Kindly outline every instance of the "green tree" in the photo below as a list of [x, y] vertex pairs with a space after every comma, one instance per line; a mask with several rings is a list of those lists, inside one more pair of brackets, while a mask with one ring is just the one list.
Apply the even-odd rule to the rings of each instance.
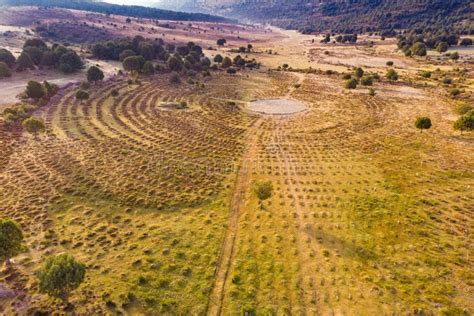
[[222, 62], [222, 65], [220, 65], [224, 68], [227, 68], [231, 66], [232, 66], [232, 61], [229, 57], [225, 57]]
[[23, 52], [29, 55], [32, 61], [35, 65], [40, 65], [42, 58], [43, 54], [43, 50], [39, 48], [35, 47], [25, 47], [23, 50]]
[[83, 63], [81, 59], [77, 54], [77, 53], [69, 49], [66, 53], [62, 54], [59, 60], [59, 68], [62, 72], [67, 73], [71, 73], [83, 68]]
[[454, 129], [457, 130], [461, 131], [461, 133], [464, 131], [473, 131], [474, 129], [474, 109], [473, 109], [468, 112], [455, 121], [454, 125]]
[[111, 94], [111, 96], [115, 97], [119, 96], [119, 91], [116, 89], [112, 89]]
[[146, 60], [153, 60], [155, 56], [153, 46], [150, 44], [145, 42], [141, 42], [138, 47], [139, 55], [140, 55]]
[[424, 129], [429, 129], [432, 127], [432, 123], [429, 117], [418, 117], [415, 123], [415, 127], [420, 130], [420, 134]]
[[32, 80], [30, 80], [27, 84], [26, 91], [25, 91], [27, 96], [30, 98], [37, 100], [41, 98], [45, 95], [45, 90], [42, 84], [36, 81]]
[[47, 49], [47, 45], [46, 44], [43, 40], [37, 38], [33, 38], [31, 39], [27, 39], [24, 44], [23, 48], [32, 47], [43, 49]]
[[219, 64], [222, 63], [223, 59], [223, 57], [219, 54], [217, 54], [214, 58], [213, 60], [215, 60], [213, 61]]
[[431, 72], [427, 71], [423, 71], [421, 74], [422, 77], [425, 78], [431, 78], [432, 74]]
[[23, 249], [23, 234], [19, 224], [12, 220], [8, 219], [0, 219], [0, 261], [5, 263], [8, 267], [10, 264], [10, 258], [11, 258], [19, 254]]
[[75, 95], [76, 99], [80, 100], [81, 101], [89, 99], [89, 93], [83, 90], [78, 90]]
[[452, 54], [451, 52], [450, 59], [454, 60], [458, 60], [460, 57], [458, 52], [453, 52]]
[[469, 38], [464, 38], [460, 41], [460, 45], [463, 46], [471, 46], [473, 44], [473, 40]]
[[169, 80], [171, 84], [177, 84], [181, 83], [181, 79], [178, 73], [176, 72], [172, 72], [170, 76]]
[[386, 78], [391, 81], [396, 81], [398, 80], [398, 76], [397, 72], [393, 69], [389, 69], [386, 74]]
[[217, 43], [218, 46], [223, 46], [227, 43], [226, 39], [218, 39], [216, 43]]
[[410, 50], [411, 50], [412, 55], [421, 56], [425, 56], [427, 55], [427, 51], [426, 46], [424, 43], [420, 42], [416, 42], [411, 48]]
[[15, 64], [16, 60], [14, 56], [11, 52], [6, 49], [1, 48], [0, 51], [0, 62], [3, 62], [9, 66], [7, 67], [11, 67]]
[[446, 42], [439, 42], [436, 47], [436, 50], [440, 53], [446, 52], [448, 49], [449, 48], [449, 44]]
[[22, 52], [18, 58], [17, 61], [17, 69], [18, 71], [22, 71], [28, 69], [34, 69], [34, 65], [29, 55], [23, 52]]
[[183, 63], [181, 58], [177, 56], [172, 56], [168, 59], [167, 63], [169, 70], [174, 71], [181, 71], [183, 67]]
[[11, 77], [12, 74], [11, 73], [10, 69], [6, 63], [1, 61], [0, 62], [0, 79], [7, 77]]
[[366, 76], [362, 77], [360, 81], [363, 86], [372, 86], [373, 84], [373, 78], [370, 76]]
[[375, 96], [376, 94], [376, 93], [375, 89], [371, 88], [368, 89], [368, 94], [371, 96]]
[[43, 84], [47, 96], [50, 97], [54, 96], [59, 90], [59, 86], [55, 85], [57, 84], [52, 84], [47, 81], [44, 81]]
[[357, 84], [358, 84], [357, 80], [353, 79], [350, 79], [346, 81], [345, 86], [346, 89], [355, 89], [357, 88]]
[[356, 68], [354, 73], [357, 78], [361, 78], [364, 74], [364, 70], [360, 67], [358, 67]]
[[132, 50], [130, 49], [126, 49], [122, 51], [119, 55], [119, 59], [122, 63], [123, 62], [125, 58], [132, 56], [136, 56], [137, 54]]
[[267, 182], [257, 182], [254, 187], [254, 192], [257, 197], [259, 201], [259, 208], [262, 209], [263, 207], [263, 201], [268, 199], [272, 196], [273, 192], [273, 186], [271, 182], [269, 181], [265, 181]]
[[87, 78], [88, 82], [93, 82], [100, 81], [104, 79], [104, 74], [102, 70], [95, 66], [92, 66], [88, 69], [87, 74]]
[[150, 61], [146, 61], [143, 67], [143, 73], [146, 75], [153, 75], [155, 71], [155, 69], [153, 63]]
[[29, 117], [22, 122], [23, 127], [27, 130], [26, 131], [35, 136], [39, 133], [45, 131], [45, 127], [44, 122], [40, 119], [33, 117]]
[[40, 269], [37, 273], [39, 284], [39, 291], [55, 298], [61, 299], [64, 304], [68, 303], [71, 292], [79, 287], [82, 282], [84, 281], [86, 272], [86, 266], [82, 263], [76, 260], [72, 255], [66, 254], [60, 254], [60, 255], [48, 257]]
[[133, 73], [138, 73], [143, 67], [145, 63], [145, 59], [141, 56], [132, 56], [125, 58], [123, 61], [123, 65], [124, 69]]
[[56, 62], [56, 58], [55, 57], [54, 52], [48, 50], [43, 52], [40, 64], [43, 66], [54, 66]]

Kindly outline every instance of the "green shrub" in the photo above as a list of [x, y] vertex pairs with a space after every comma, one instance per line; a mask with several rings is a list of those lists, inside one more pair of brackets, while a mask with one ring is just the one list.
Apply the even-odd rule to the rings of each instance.
[[345, 84], [345, 88], [348, 89], [356, 89], [358, 84], [357, 80], [353, 79], [349, 79], [351, 80], [347, 80]]
[[431, 72], [427, 71], [423, 71], [421, 74], [422, 77], [425, 78], [431, 78], [432, 74]]
[[465, 131], [473, 131], [474, 129], [474, 109], [473, 109], [468, 112], [459, 118], [454, 124], [454, 129], [462, 132]]
[[102, 70], [95, 66], [93, 66], [89, 68], [87, 72], [87, 78], [88, 82], [93, 82], [100, 81], [104, 79], [104, 74]]
[[460, 115], [463, 115], [467, 113], [471, 110], [474, 109], [473, 106], [470, 105], [466, 103], [461, 103], [463, 104], [458, 105], [456, 109], [455, 110], [456, 113]]
[[86, 268], [85, 265], [75, 260], [74, 257], [68, 254], [61, 254], [56, 256], [48, 257], [37, 274], [39, 282], [38, 286], [41, 293], [45, 293], [53, 297], [61, 299], [66, 304], [72, 291], [79, 287], [84, 280], [86, 272]]
[[8, 77], [11, 77], [11, 72], [8, 66], [5, 62], [0, 62], [0, 79]]
[[178, 73], [174, 72], [170, 74], [169, 82], [172, 84], [177, 84], [181, 83], [181, 79]]
[[22, 124], [23, 126], [26, 130], [28, 132], [35, 135], [41, 132], [44, 132], [45, 128], [44, 122], [40, 119], [32, 117], [28, 117], [30, 118], [25, 119]]
[[455, 88], [450, 91], [450, 95], [453, 99], [454, 98], [459, 95], [461, 94], [461, 90], [457, 88]]
[[386, 74], [386, 78], [391, 81], [396, 81], [398, 80], [398, 76], [397, 72], [393, 69], [389, 69]]
[[373, 85], [373, 81], [372, 77], [369, 76], [365, 76], [361, 78], [361, 84], [364, 86], [371, 86]]
[[81, 101], [89, 99], [89, 93], [83, 90], [78, 90], [75, 95], [76, 99], [81, 100]]
[[45, 89], [42, 84], [36, 81], [30, 80], [27, 84], [26, 91], [26, 95], [30, 98], [37, 100], [43, 97], [45, 94], [46, 93]]
[[343, 80], [347, 80], [351, 79], [351, 74], [344, 74], [342, 78]]

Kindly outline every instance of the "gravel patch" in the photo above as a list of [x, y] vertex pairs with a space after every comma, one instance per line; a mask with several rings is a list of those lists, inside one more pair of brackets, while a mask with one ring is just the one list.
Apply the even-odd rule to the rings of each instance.
[[248, 106], [248, 110], [259, 113], [263, 114], [280, 115], [285, 115], [298, 113], [307, 110], [307, 106], [302, 102], [290, 99], [263, 99], [249, 102]]

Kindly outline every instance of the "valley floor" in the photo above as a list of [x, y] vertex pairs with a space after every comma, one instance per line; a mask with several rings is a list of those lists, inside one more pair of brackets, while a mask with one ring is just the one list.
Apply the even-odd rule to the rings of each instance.
[[[232, 76], [221, 70], [177, 84], [169, 83], [169, 74], [158, 74], [130, 82], [124, 74], [90, 86], [90, 99], [81, 102], [75, 98], [77, 84], [65, 89], [33, 114], [45, 120], [48, 133], [35, 137], [9, 130], [0, 121], [0, 216], [12, 218], [21, 224], [27, 239], [27, 251], [15, 258], [14, 269], [0, 272], [0, 314], [63, 311], [60, 303], [40, 294], [34, 273], [48, 255], [68, 252], [87, 265], [87, 280], [70, 297], [77, 315], [125, 314], [134, 315], [301, 315], [472, 314], [474, 285], [472, 236], [474, 209], [474, 135], [453, 131], [457, 101], [449, 97], [441, 78], [450, 76], [472, 97], [472, 73], [463, 76], [454, 64], [429, 64], [395, 54], [393, 42], [371, 47], [323, 46], [302, 35], [274, 29], [275, 39], [262, 28], [237, 27], [231, 33], [237, 48], [255, 32], [255, 52], [248, 53], [266, 66], [258, 70], [243, 70]], [[341, 72], [353, 73], [352, 65], [363, 65], [367, 73], [384, 75], [387, 60], [393, 60], [401, 76], [400, 82], [374, 81], [376, 96], [369, 96], [367, 88], [345, 89]], [[286, 98], [302, 102], [308, 110], [290, 115], [265, 115], [250, 111], [246, 105], [252, 100]], [[261, 210], [252, 188], [257, 181], [272, 181], [274, 193]], [[413, 124], [418, 116], [430, 116], [434, 126], [421, 134]], [[222, 35], [213, 29], [206, 35], [198, 28], [195, 35], [202, 46]], [[439, 67], [431, 79], [420, 79], [419, 70]], [[232, 54], [225, 48], [205, 52], [211, 54]], [[191, 35], [179, 27], [175, 32], [184, 39]], [[286, 61], [292, 70], [276, 71]], [[301, 71], [311, 66], [320, 67], [323, 71]], [[265, 48], [279, 50], [277, 55], [265, 53]], [[165, 106], [185, 102], [186, 108]], [[137, 23], [131, 25], [129, 32], [142, 25]]]
[[[472, 137], [458, 135], [450, 130], [450, 118], [445, 115], [449, 100], [434, 102], [430, 91], [415, 89], [406, 95], [404, 86], [380, 84], [376, 96], [341, 90], [339, 78], [324, 75], [254, 72], [251, 79], [232, 77], [207, 79], [204, 94], [189, 85], [175, 91], [159, 80], [146, 80], [139, 86], [129, 86], [120, 78], [96, 87], [91, 100], [82, 103], [72, 99], [73, 92], [66, 92], [41, 112], [51, 133], [42, 139], [23, 138], [5, 147], [1, 175], [2, 214], [16, 219], [28, 228], [30, 250], [20, 258], [18, 275], [4, 277], [18, 292], [35, 290], [27, 272], [35, 269], [42, 255], [66, 251], [85, 261], [89, 267], [87, 281], [74, 300], [78, 313], [104, 310], [101, 301], [108, 302], [106, 309], [133, 312], [157, 310], [167, 313], [186, 313], [233, 314], [242, 312], [307, 314], [404, 313], [416, 310], [429, 311], [471, 309], [472, 273], [470, 234], [473, 210], [473, 174]], [[224, 100], [249, 100], [289, 96], [308, 104], [309, 111], [289, 116], [270, 116], [253, 114]], [[256, 180], [270, 180], [276, 189], [272, 197], [260, 210], [251, 190]], [[437, 124], [431, 131], [420, 134], [412, 126], [412, 117], [428, 111]], [[15, 309], [46, 305], [45, 297], [34, 295], [21, 301], [11, 301]], [[167, 110], [159, 107], [162, 101], [186, 100], [190, 106], [188, 110]], [[120, 97], [109, 96], [112, 88], [119, 89]], [[408, 106], [416, 100], [418, 107]]]

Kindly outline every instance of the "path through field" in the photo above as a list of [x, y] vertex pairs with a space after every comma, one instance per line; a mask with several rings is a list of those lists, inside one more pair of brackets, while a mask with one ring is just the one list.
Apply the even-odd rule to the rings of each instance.
[[230, 206], [231, 210], [229, 223], [225, 235], [219, 259], [219, 263], [216, 269], [214, 286], [209, 299], [209, 315], [217, 315], [221, 314], [222, 304], [225, 294], [224, 290], [228, 279], [229, 270], [233, 257], [235, 245], [235, 241], [238, 231], [238, 226], [240, 210], [242, 209], [246, 200], [244, 197], [251, 184], [251, 174], [253, 167], [253, 160], [256, 154], [257, 144], [258, 138], [261, 132], [259, 128], [262, 122], [261, 118], [252, 125], [248, 131], [248, 138], [246, 148], [238, 174]]
[[[249, 131], [247, 147], [232, 197], [231, 214], [209, 304], [208, 315], [261, 314], [349, 314], [355, 310], [367, 314], [402, 313], [432, 299], [443, 302], [446, 294], [426, 285], [426, 277], [439, 273], [440, 266], [430, 264], [449, 250], [437, 247], [447, 236], [444, 223], [433, 220], [432, 208], [417, 201], [433, 198], [423, 184], [427, 177], [442, 182], [441, 169], [431, 161], [425, 161], [422, 169], [413, 170], [413, 157], [408, 148], [418, 148], [420, 143], [429, 143], [446, 166], [451, 164], [441, 144], [447, 140], [437, 131], [433, 131], [438, 143], [425, 139], [414, 139], [413, 131], [393, 133], [393, 131], [407, 129], [416, 111], [421, 111], [430, 104], [428, 96], [419, 99], [417, 108], [405, 107], [405, 99], [342, 93], [331, 79], [308, 75], [294, 74], [284, 77], [277, 75], [267, 90], [262, 89], [257, 98], [292, 98], [309, 104], [309, 111], [292, 115], [263, 115]], [[266, 202], [263, 210], [259, 209], [252, 191], [252, 183], [261, 180], [271, 181], [275, 189], [272, 198]], [[444, 208], [453, 202], [451, 194], [439, 192], [434, 203]], [[437, 286], [448, 287], [460, 282], [456, 272], [437, 282]], [[457, 187], [453, 192], [462, 192], [470, 180], [469, 176], [456, 182], [449, 182]], [[465, 237], [458, 235], [455, 244], [462, 244]], [[418, 234], [431, 236], [429, 241], [418, 238]], [[453, 300], [465, 303], [463, 297], [452, 296]], [[463, 150], [456, 144], [452, 145], [454, 150]], [[410, 179], [399, 180], [401, 174]], [[465, 202], [472, 199], [472, 194], [467, 196]], [[425, 180], [417, 179], [422, 173]], [[430, 108], [433, 117], [436, 109]], [[398, 148], [400, 141], [405, 149]], [[455, 269], [452, 262], [446, 264]], [[410, 187], [402, 189], [408, 183]]]

